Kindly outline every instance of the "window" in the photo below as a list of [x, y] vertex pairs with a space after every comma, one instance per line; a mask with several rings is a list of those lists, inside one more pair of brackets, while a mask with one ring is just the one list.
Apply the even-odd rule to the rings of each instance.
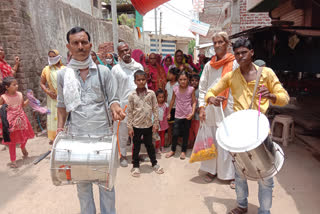
[[93, 0], [93, 6], [97, 8], [98, 8], [98, 0]]

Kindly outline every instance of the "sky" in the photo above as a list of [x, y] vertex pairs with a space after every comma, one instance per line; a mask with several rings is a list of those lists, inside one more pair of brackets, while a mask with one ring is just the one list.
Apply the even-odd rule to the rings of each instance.
[[[160, 10], [162, 13], [162, 34], [170, 34], [174, 36], [178, 36], [195, 37], [189, 30], [190, 20], [193, 16], [192, 9], [193, 9], [192, 4], [192, 0], [171, 0], [158, 7], [157, 14], [158, 24], [157, 25], [159, 35], [160, 23]], [[155, 30], [155, 14], [154, 10], [149, 11], [144, 17], [143, 21], [143, 25], [144, 31], [152, 31], [153, 34]]]

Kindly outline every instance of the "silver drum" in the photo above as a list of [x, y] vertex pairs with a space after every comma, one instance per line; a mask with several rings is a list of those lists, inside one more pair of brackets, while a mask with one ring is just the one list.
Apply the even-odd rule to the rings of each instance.
[[272, 141], [267, 140], [256, 148], [252, 150], [238, 153], [234, 153], [230, 152], [233, 158], [233, 162], [236, 169], [241, 177], [251, 180], [256, 181], [261, 180], [268, 179], [272, 177], [278, 173], [282, 167], [284, 162], [284, 154], [280, 146]]
[[283, 166], [284, 160], [284, 154], [279, 145], [273, 142], [269, 136], [270, 125], [267, 117], [263, 114], [255, 110], [242, 110], [233, 113], [224, 119], [217, 130], [216, 137], [218, 144], [232, 155], [234, 164], [236, 169], [243, 178], [256, 181], [270, 178], [277, 174]]
[[51, 157], [51, 177], [54, 185], [60, 186], [58, 185], [74, 184], [84, 182], [94, 182], [110, 191], [113, 188], [116, 176], [118, 164], [117, 139], [116, 135], [105, 136], [101, 137], [93, 137], [87, 136], [81, 137], [69, 135], [64, 132], [60, 132], [57, 136], [54, 142]]

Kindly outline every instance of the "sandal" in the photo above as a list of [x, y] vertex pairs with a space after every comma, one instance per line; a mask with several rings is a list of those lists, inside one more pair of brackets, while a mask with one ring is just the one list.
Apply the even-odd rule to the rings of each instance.
[[138, 168], [132, 168], [131, 173], [132, 176], [135, 177], [140, 177], [140, 169]]
[[211, 183], [215, 178], [217, 176], [210, 173], [207, 173], [205, 177], [204, 176], [204, 181], [208, 183]]
[[167, 153], [165, 157], [168, 158], [172, 157], [173, 155], [174, 157], [175, 152], [171, 151]]
[[229, 214], [243, 214], [247, 213], [248, 209], [246, 208], [237, 207], [235, 208], [228, 213]]
[[17, 164], [15, 163], [10, 163], [10, 168], [18, 168]]
[[163, 174], [164, 173], [164, 169], [161, 167], [159, 166], [161, 165], [155, 164], [157, 165], [153, 166], [154, 171], [158, 174]]
[[182, 152], [180, 155], [180, 159], [183, 160], [187, 157], [186, 156], [185, 152]]
[[230, 187], [231, 189], [235, 189], [235, 181], [233, 179], [230, 183]]

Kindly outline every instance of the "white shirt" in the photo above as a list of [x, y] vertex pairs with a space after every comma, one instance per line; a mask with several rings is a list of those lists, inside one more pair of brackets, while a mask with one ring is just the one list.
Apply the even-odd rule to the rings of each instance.
[[122, 61], [118, 64], [113, 67], [112, 69], [112, 73], [116, 79], [118, 84], [117, 93], [118, 96], [120, 100], [120, 104], [123, 109], [128, 103], [128, 98], [131, 92], [136, 89], [136, 85], [134, 81], [134, 73], [138, 70], [144, 70], [142, 65], [134, 60], [133, 58], [131, 62], [132, 63], [126, 64]]
[[[205, 66], [200, 79], [199, 88], [199, 106], [205, 106], [206, 104], [204, 99], [206, 94], [208, 90], [220, 81], [222, 72], [223, 66], [218, 69], [214, 69], [210, 64], [210, 60]], [[206, 121], [207, 125], [212, 126], [218, 126], [219, 124], [222, 120], [222, 116], [221, 112], [220, 107], [216, 107], [212, 105], [208, 105], [206, 108]], [[228, 99], [228, 103], [225, 109], [224, 110], [224, 115], [227, 116], [233, 113], [233, 98], [231, 93], [230, 91]], [[238, 63], [234, 59], [233, 66], [233, 70], [234, 70], [239, 67]]]
[[[167, 102], [169, 106], [172, 98], [173, 92], [173, 87], [177, 85], [179, 85], [177, 81], [174, 85], [171, 85], [170, 81], [168, 81], [166, 85], [165, 89], [167, 92]], [[176, 104], [174, 102], [173, 108], [175, 108]]]

